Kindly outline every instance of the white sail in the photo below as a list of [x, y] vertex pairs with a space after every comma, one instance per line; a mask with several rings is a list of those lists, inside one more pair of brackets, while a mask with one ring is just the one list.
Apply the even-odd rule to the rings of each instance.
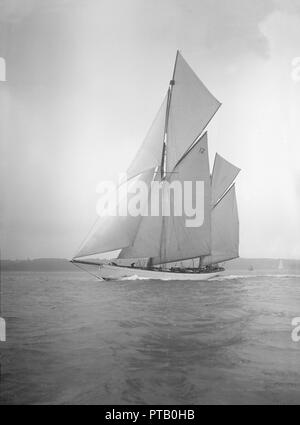
[[220, 155], [216, 152], [214, 163], [212, 175], [212, 205], [213, 207], [230, 186], [240, 171], [240, 169], [232, 164], [226, 160]]
[[220, 106], [220, 102], [212, 95], [187, 63], [178, 51], [173, 78], [174, 82], [171, 99], [167, 132], [168, 133], [167, 154], [167, 170], [171, 172], [182, 156], [193, 143], [198, 138], [205, 128]]
[[151, 216], [147, 217], [143, 217], [135, 240], [134, 241], [133, 245], [122, 249], [119, 255], [118, 259], [143, 258], [147, 258], [152, 257], [158, 254], [160, 245], [160, 240], [159, 236], [161, 232], [162, 222], [161, 216]]
[[278, 269], [280, 270], [284, 269], [283, 263], [282, 259], [279, 260]]
[[[133, 245], [132, 247], [122, 250], [119, 258], [139, 258], [152, 257], [153, 264], [157, 264], [186, 259], [191, 258], [210, 253], [211, 245], [211, 228], [210, 223], [211, 201], [210, 180], [208, 156], [207, 135], [206, 132], [190, 151], [176, 167], [167, 182], [161, 184], [171, 184], [177, 181], [183, 186], [185, 182], [193, 182], [194, 186], [194, 198], [195, 196], [195, 181], [203, 182], [204, 186], [204, 198], [201, 205], [204, 217], [203, 224], [198, 227], [187, 227], [187, 221], [191, 218], [186, 215], [183, 208], [182, 215], [178, 216], [174, 215], [174, 210], [171, 210], [171, 215], [164, 217], [161, 215], [157, 217], [143, 217]], [[170, 198], [164, 196], [165, 203], [169, 203]]]
[[212, 228], [212, 244], [211, 255], [203, 257], [201, 263], [203, 266], [229, 260], [239, 256], [239, 225], [237, 205], [236, 199], [235, 186], [233, 185], [219, 202], [212, 210], [212, 220], [211, 224]]
[[145, 139], [128, 169], [127, 174], [128, 178], [135, 176], [151, 168], [155, 168], [156, 166], [160, 166], [161, 162], [163, 143], [164, 137], [165, 121], [167, 101], [167, 94], [159, 110]]
[[[111, 203], [112, 209], [116, 209], [116, 215], [106, 214], [100, 216], [90, 234], [80, 250], [74, 258], [92, 255], [117, 250], [127, 246], [131, 245], [136, 235], [142, 216], [142, 215], [133, 216], [128, 214], [124, 215], [118, 214], [121, 208], [124, 212], [126, 209], [126, 205], [135, 194], [141, 181], [145, 182], [149, 188], [154, 173], [154, 169], [151, 169], [146, 172], [124, 183], [119, 187], [117, 193], [112, 193], [113, 199]], [[147, 198], [141, 200], [146, 204]]]
[[[173, 75], [167, 94], [151, 127], [142, 145], [127, 171], [129, 188], [131, 195], [141, 179], [147, 183], [151, 193], [142, 201], [143, 205], [148, 200], [148, 215], [104, 215], [100, 217], [95, 228], [75, 258], [104, 253], [121, 249], [119, 259], [150, 258], [153, 265], [169, 263], [200, 257], [203, 266], [238, 257], [239, 233], [238, 213], [234, 185], [228, 190], [240, 170], [216, 153], [212, 176], [210, 176], [207, 137], [207, 133], [201, 135], [221, 104], [208, 90], [178, 51]], [[183, 211], [178, 215], [178, 200], [174, 200], [174, 191], [169, 189], [178, 183], [181, 188], [183, 199], [179, 203]], [[157, 183], [162, 187], [159, 197], [152, 197]], [[187, 183], [193, 184], [192, 193], [187, 201]], [[164, 207], [169, 209], [169, 215], [161, 213]], [[154, 169], [158, 170], [153, 181]], [[185, 210], [188, 202], [190, 211]], [[153, 216], [153, 210], [160, 211]], [[118, 206], [122, 206], [122, 199]]]
[[[131, 246], [126, 247], [121, 250], [118, 257], [119, 259], [140, 258], [146, 258], [155, 256], [159, 252], [162, 221], [161, 215], [152, 215], [150, 214], [142, 218], [135, 238]], [[148, 199], [149, 205], [148, 212], [157, 211], [161, 212], [159, 204], [161, 201], [161, 196], [157, 197], [156, 196], [151, 199], [151, 195], [153, 192], [153, 187], [156, 182], [160, 180], [160, 173], [159, 170], [156, 174], [155, 178], [151, 185], [150, 194]]]

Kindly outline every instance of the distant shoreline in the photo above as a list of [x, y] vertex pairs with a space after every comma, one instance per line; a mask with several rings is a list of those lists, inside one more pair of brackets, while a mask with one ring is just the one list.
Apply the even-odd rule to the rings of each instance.
[[24, 260], [1, 260], [1, 270], [4, 271], [64, 271], [79, 271], [79, 269], [70, 263], [68, 259], [61, 259], [45, 258], [40, 259]]
[[[1, 260], [1, 271], [70, 271], [80, 271], [80, 269], [71, 264], [68, 259], [46, 258], [39, 258], [41, 259], [23, 260]], [[227, 262], [225, 266], [227, 270], [261, 270], [265, 269], [274, 270], [279, 270], [279, 265], [280, 259], [264, 258], [239, 258], [234, 260]], [[281, 259], [282, 265], [282, 271], [300, 271], [300, 260]]]

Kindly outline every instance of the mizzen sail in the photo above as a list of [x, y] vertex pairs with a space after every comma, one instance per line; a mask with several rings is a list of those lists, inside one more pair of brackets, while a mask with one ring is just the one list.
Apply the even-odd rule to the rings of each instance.
[[232, 164], [216, 152], [214, 163], [212, 175], [212, 206], [216, 205], [217, 202], [231, 185], [240, 171], [240, 169]]
[[212, 210], [212, 244], [211, 255], [203, 257], [201, 263], [204, 266], [232, 259], [239, 256], [239, 224], [237, 204], [236, 198], [235, 185], [234, 184]]

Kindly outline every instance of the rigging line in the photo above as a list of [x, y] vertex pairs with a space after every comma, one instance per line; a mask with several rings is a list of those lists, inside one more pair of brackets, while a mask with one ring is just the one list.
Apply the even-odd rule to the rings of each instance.
[[[127, 170], [128, 171], [131, 167], [137, 157], [142, 150], [143, 150], [145, 142], [152, 129], [158, 118], [163, 105], [166, 100], [168, 96], [168, 89], [167, 92], [160, 106], [159, 110], [156, 115], [152, 123], [150, 128], [147, 133], [145, 138], [144, 139], [142, 144], [138, 150], [132, 162]], [[137, 173], [136, 173], [129, 178], [128, 181], [133, 178], [137, 177], [140, 174], [144, 172], [153, 167], [149, 167], [144, 170], [142, 170]], [[166, 103], [166, 109], [167, 107], [167, 101]]]
[[228, 193], [235, 185], [235, 177], [234, 179], [228, 187], [227, 189], [214, 205], [212, 206], [212, 210], [217, 206]]
[[[84, 245], [85, 243], [88, 239], [88, 238], [92, 232], [92, 231], [95, 227], [100, 217], [97, 217], [87, 234], [86, 236], [79, 245], [77, 250], [75, 251], [77, 255], [77, 253], [79, 253], [81, 249]], [[73, 258], [76, 258], [76, 254], [74, 257], [73, 255]]]
[[[172, 80], [169, 82], [167, 103], [165, 119], [164, 134], [163, 146], [161, 162], [161, 181], [166, 180], [167, 174], [166, 175], [167, 170], [168, 154], [168, 138], [169, 116], [170, 110], [172, 97], [172, 93], [175, 82], [174, 77], [175, 79], [175, 74], [179, 52], [177, 49], [174, 67], [172, 76]], [[162, 256], [162, 248], [164, 248], [164, 253], [164, 257], [166, 257], [166, 245], [164, 240], [165, 226], [165, 222], [164, 211], [162, 214], [162, 223], [160, 239], [160, 248], [159, 252], [160, 262], [161, 264]], [[162, 195], [163, 200], [162, 203], [164, 208], [165, 197], [164, 190], [164, 185]], [[164, 243], [164, 247], [163, 246]]]
[[[150, 210], [152, 205], [151, 202], [151, 193], [152, 187], [156, 177], [156, 173], [158, 172], [159, 166], [156, 166], [153, 171], [152, 179], [151, 180], [148, 187], [148, 197], [147, 202], [143, 209], [143, 212], [147, 211], [146, 210], [147, 207], [148, 209], [148, 215], [149, 213], [149, 204], [150, 206]], [[138, 225], [134, 238], [131, 243], [131, 246], [133, 246], [137, 238], [142, 222], [142, 221], [145, 216], [144, 217], [142, 213], [141, 215], [141, 219]], [[151, 210], [150, 213], [151, 215]]]
[[[179, 157], [180, 160], [180, 154], [178, 150], [178, 146], [177, 141], [176, 134], [174, 130], [174, 123], [172, 119], [169, 122], [169, 130], [170, 130], [168, 134], [171, 133], [169, 134], [173, 135], [173, 140], [172, 147], [174, 150], [177, 158]], [[172, 174], [178, 174], [178, 172], [174, 171], [177, 165], [178, 161], [175, 163], [175, 167], [173, 164], [173, 170], [171, 171], [169, 171], [170, 177], [172, 177]]]
[[[83, 241], [79, 244], [78, 249], [74, 252], [76, 252], [76, 254], [80, 252], [81, 248], [83, 247], [85, 243], [88, 239], [96, 225], [99, 220], [100, 220], [101, 216], [97, 216], [95, 220]], [[132, 180], [140, 174], [143, 174], [141, 173], [140, 173], [135, 176], [130, 177], [130, 178], [125, 181], [123, 181], [118, 185], [117, 190], [123, 185], [126, 184]], [[88, 254], [91, 255], [98, 254], [98, 252], [96, 252], [92, 254]], [[76, 255], [72, 257], [76, 259]], [[154, 167], [150, 167], [149, 170], [152, 168]], [[117, 208], [118, 206], [120, 204], [117, 204]]]
[[72, 264], [73, 264], [77, 267], [85, 272], [86, 272], [92, 276], [97, 278], [99, 280], [104, 280], [98, 276], [97, 275], [82, 267], [77, 263], [76, 262], [72, 262]]
[[212, 171], [210, 177], [210, 181], [211, 185], [212, 185], [214, 173], [215, 171], [215, 166], [216, 162], [217, 152], [215, 152], [215, 154], [213, 166]]
[[180, 244], [178, 240], [178, 235], [176, 231], [175, 219], [173, 218], [175, 218], [173, 214], [172, 218], [173, 224], [175, 230], [174, 232], [175, 236], [178, 249], [178, 250], [180, 253], [182, 257], [182, 252]]
[[177, 162], [174, 167], [175, 168], [188, 154], [198, 142], [201, 138], [207, 131], [206, 129], [218, 111], [222, 104], [219, 101], [219, 105], [217, 109], [209, 120], [208, 122], [202, 130], [197, 136], [191, 144], [186, 150], [183, 154], [182, 156]]

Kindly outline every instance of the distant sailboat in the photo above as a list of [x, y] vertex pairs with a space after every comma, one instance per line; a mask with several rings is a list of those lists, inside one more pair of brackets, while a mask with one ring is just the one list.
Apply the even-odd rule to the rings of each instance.
[[[133, 189], [140, 181], [146, 183], [151, 194], [155, 180], [161, 182], [163, 202], [168, 202], [168, 195], [164, 188], [166, 182], [171, 183], [176, 180], [183, 184], [187, 181], [204, 181], [204, 221], [200, 227], [185, 227], [187, 217], [184, 213], [180, 216], [160, 214], [156, 216], [126, 216], [100, 217], [93, 231], [72, 261], [77, 264], [99, 264], [98, 276], [107, 279], [124, 279], [134, 277], [156, 279], [191, 280], [203, 280], [219, 274], [223, 269], [216, 265], [239, 256], [239, 222], [234, 181], [240, 170], [217, 153], [215, 157], [212, 175], [210, 175], [208, 151], [208, 136], [204, 130], [219, 108], [221, 104], [207, 89], [187, 63], [181, 54], [177, 52], [173, 74], [166, 95], [155, 119], [144, 141], [127, 171], [127, 181]], [[116, 250], [120, 250], [117, 258], [110, 262], [88, 259], [91, 255], [107, 253]], [[199, 259], [197, 267], [172, 267], [172, 263], [195, 258]], [[137, 263], [143, 265], [136, 267]]]
[[283, 270], [284, 269], [283, 260], [281, 259], [280, 258], [278, 266], [278, 270]]

